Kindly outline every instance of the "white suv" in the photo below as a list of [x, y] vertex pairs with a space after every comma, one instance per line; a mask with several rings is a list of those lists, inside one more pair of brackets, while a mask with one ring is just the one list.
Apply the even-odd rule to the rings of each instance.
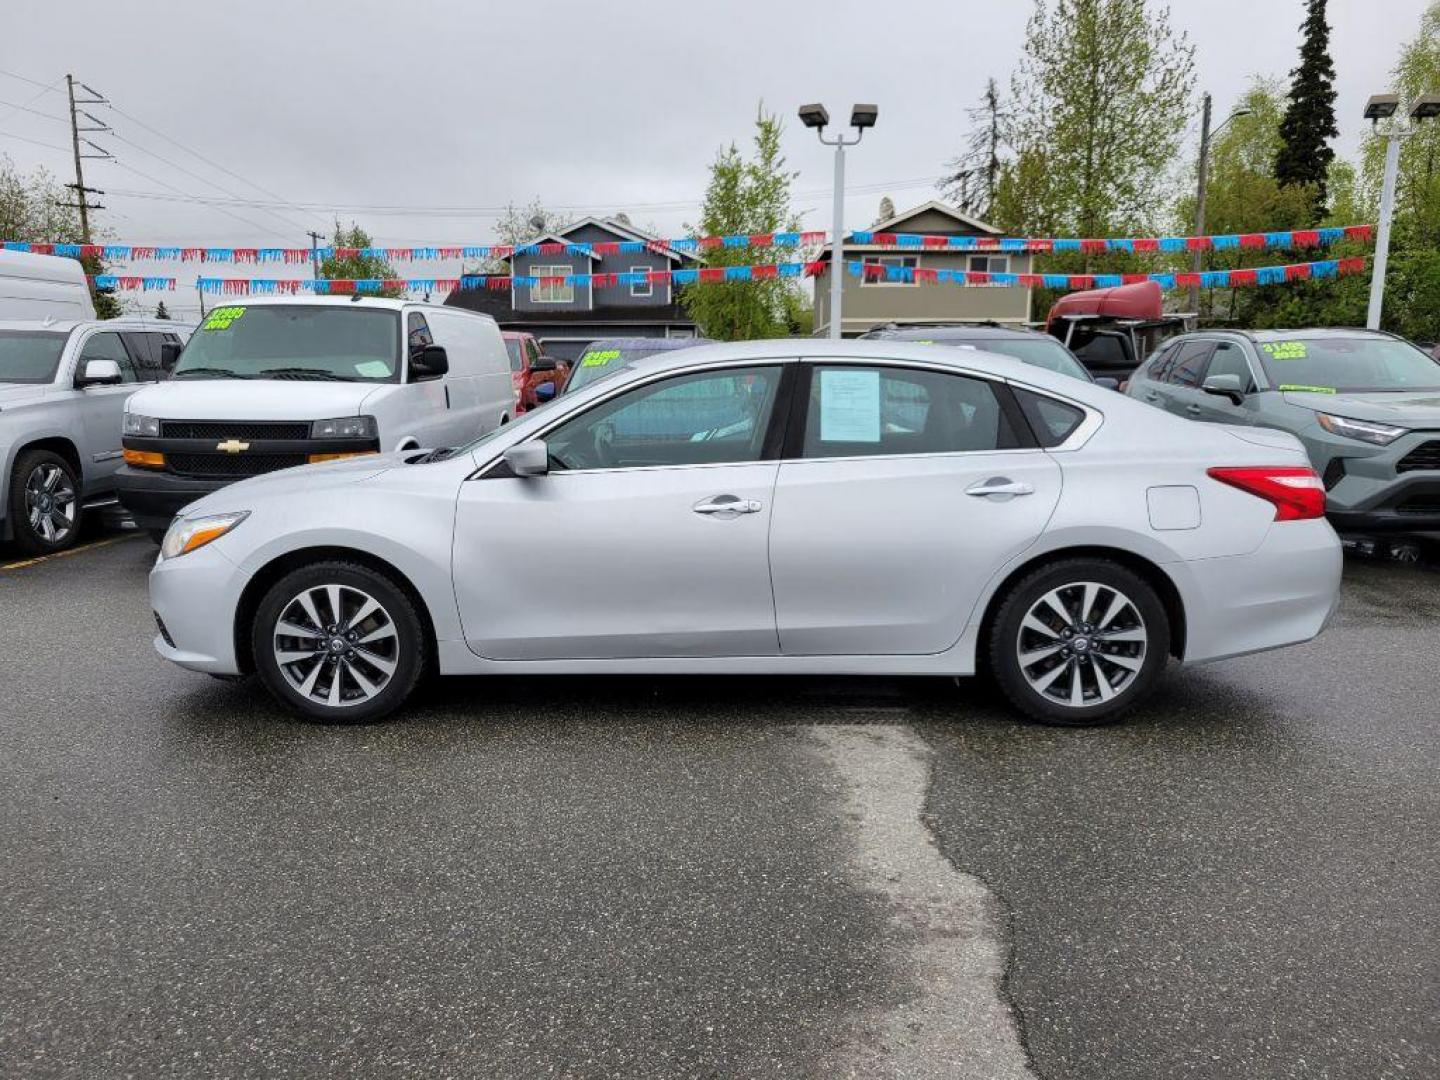
[[67, 548], [76, 540], [83, 509], [114, 501], [115, 475], [120, 464], [122, 417], [126, 399], [136, 391], [167, 376], [163, 360], [187, 340], [192, 328], [178, 322], [124, 317], [110, 320], [0, 320], [0, 539], [13, 541], [26, 552], [43, 554]]

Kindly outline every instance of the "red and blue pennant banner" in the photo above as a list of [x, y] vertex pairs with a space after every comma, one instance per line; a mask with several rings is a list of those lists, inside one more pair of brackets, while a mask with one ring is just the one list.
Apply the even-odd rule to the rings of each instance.
[[1168, 290], [1191, 287], [1218, 288], [1281, 284], [1294, 281], [1327, 279], [1363, 272], [1368, 261], [1365, 256], [1341, 259], [1243, 269], [1197, 272], [1101, 274], [1043, 274], [989, 273], [945, 269], [886, 265], [853, 261], [846, 262], [848, 274], [866, 281], [909, 284], [938, 283], [966, 286], [1010, 286], [1072, 290], [1103, 288], [1153, 281]]
[[579, 287], [601, 288], [640, 285], [667, 285], [682, 286], [700, 283], [746, 282], [814, 277], [828, 264], [819, 261], [620, 273], [574, 274], [562, 276], [468, 275], [452, 278], [334, 279], [198, 278], [196, 284], [201, 292], [228, 295], [325, 295], [398, 291], [444, 294], [459, 289], [508, 291], [514, 288], [537, 287]]
[[828, 234], [821, 232], [789, 232], [664, 239], [652, 241], [598, 242], [593, 244], [552, 242], [523, 245], [460, 245], [450, 246], [279, 248], [165, 246], [125, 244], [96, 244], [3, 242], [3, 250], [78, 258], [93, 257], [112, 262], [165, 261], [250, 264], [303, 264], [315, 259], [377, 258], [392, 262], [416, 262], [511, 257], [515, 255], [587, 255], [600, 256], [678, 251], [697, 253], [723, 248], [795, 248], [822, 244]]
[[1102, 253], [1111, 252], [1138, 253], [1178, 253], [1200, 251], [1298, 249], [1326, 246], [1345, 240], [1371, 241], [1374, 226], [1365, 224], [1304, 230], [1289, 230], [1239, 234], [1221, 234], [1186, 237], [1147, 237], [1089, 239], [1071, 238], [1010, 238], [862, 232], [850, 233], [850, 242], [859, 245], [871, 245], [904, 249], [1033, 253], [1062, 252]]
[[173, 291], [176, 287], [176, 279], [172, 277], [113, 275], [91, 275], [88, 277], [98, 291]]

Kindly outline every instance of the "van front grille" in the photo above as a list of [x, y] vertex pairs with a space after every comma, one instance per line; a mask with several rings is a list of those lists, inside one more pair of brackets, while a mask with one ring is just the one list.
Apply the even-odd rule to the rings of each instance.
[[235, 421], [231, 422], [196, 421], [162, 421], [160, 435], [165, 438], [202, 439], [222, 441], [233, 438], [243, 440], [296, 440], [310, 438], [311, 425], [306, 422]]
[[232, 454], [170, 453], [166, 452], [167, 469], [177, 475], [201, 478], [240, 478], [262, 474], [307, 463], [307, 456], [303, 454]]

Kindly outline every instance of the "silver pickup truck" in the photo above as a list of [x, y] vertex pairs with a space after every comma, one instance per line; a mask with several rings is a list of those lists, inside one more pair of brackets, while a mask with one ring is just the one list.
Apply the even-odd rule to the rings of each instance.
[[26, 553], [51, 553], [75, 543], [84, 510], [114, 501], [114, 475], [122, 459], [121, 439], [124, 403], [130, 394], [165, 377], [193, 327], [178, 322], [138, 318], [104, 320], [0, 320], [0, 541], [11, 541]]

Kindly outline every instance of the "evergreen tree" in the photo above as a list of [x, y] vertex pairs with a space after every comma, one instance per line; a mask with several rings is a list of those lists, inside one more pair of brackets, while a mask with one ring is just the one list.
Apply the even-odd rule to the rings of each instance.
[[879, 204], [877, 217], [874, 224], [890, 220], [896, 216], [896, 209], [893, 200], [888, 196], [883, 196]]
[[1324, 216], [1326, 203], [1328, 170], [1335, 155], [1327, 141], [1339, 134], [1335, 120], [1334, 66], [1328, 50], [1329, 31], [1326, 15], [1326, 0], [1307, 0], [1307, 15], [1302, 27], [1303, 37], [1299, 64], [1293, 71], [1288, 107], [1279, 128], [1281, 144], [1275, 160], [1275, 176], [1282, 186], [1309, 185], [1312, 191], [1311, 225]]
[[942, 194], [961, 210], [985, 220], [989, 219], [1000, 180], [1003, 154], [1006, 147], [1008, 116], [1002, 109], [996, 79], [989, 78], [980, 105], [966, 110], [971, 127], [964, 153], [945, 164], [950, 171], [939, 183]]

